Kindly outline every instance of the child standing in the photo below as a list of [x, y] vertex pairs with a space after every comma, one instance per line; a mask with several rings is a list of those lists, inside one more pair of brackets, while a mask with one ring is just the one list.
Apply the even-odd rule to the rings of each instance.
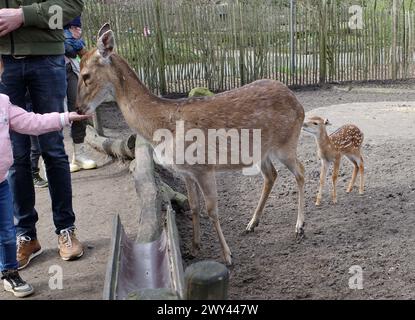
[[35, 135], [39, 135], [54, 131], [58, 131], [69, 125], [73, 121], [81, 121], [87, 119], [89, 116], [82, 116], [75, 113], [53, 113], [41, 115], [27, 112], [20, 108], [11, 104], [9, 98], [5, 95], [0, 94], [0, 270], [2, 274], [4, 289], [12, 293], [17, 297], [25, 297], [33, 293], [33, 287], [22, 279], [17, 271], [18, 267], [18, 263], [16, 257], [16, 234], [13, 217], [13, 206], [12, 195], [7, 180], [7, 173], [13, 162], [12, 148], [9, 133], [10, 130], [23, 134]]

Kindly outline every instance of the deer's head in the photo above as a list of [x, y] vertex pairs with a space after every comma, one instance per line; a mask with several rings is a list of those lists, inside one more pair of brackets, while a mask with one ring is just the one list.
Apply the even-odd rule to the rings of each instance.
[[304, 131], [318, 137], [322, 134], [321, 133], [325, 131], [327, 126], [331, 125], [331, 124], [328, 119], [324, 119], [319, 117], [310, 117], [303, 125], [303, 131]]
[[114, 52], [115, 46], [114, 34], [109, 24], [105, 24], [99, 31], [97, 39], [97, 48], [92, 50], [85, 54], [81, 61], [81, 68], [78, 86], [77, 107], [78, 112], [82, 114], [88, 114], [93, 113], [98, 106], [105, 101], [114, 100], [115, 90], [115, 86], [117, 78], [112, 67], [112, 63], [111, 58]]

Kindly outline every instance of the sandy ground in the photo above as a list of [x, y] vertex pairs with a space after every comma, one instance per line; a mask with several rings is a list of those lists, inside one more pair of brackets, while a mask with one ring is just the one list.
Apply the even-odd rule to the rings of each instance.
[[[223, 230], [234, 256], [234, 265], [231, 269], [230, 299], [376, 299], [415, 298], [414, 253], [414, 223], [415, 181], [413, 165], [415, 158], [413, 109], [401, 102], [393, 107], [401, 106], [393, 120], [382, 116], [385, 110], [376, 109], [374, 117], [380, 116], [362, 124], [367, 132], [364, 148], [367, 172], [367, 187], [364, 197], [355, 193], [346, 196], [345, 189], [353, 168], [345, 161], [342, 166], [342, 176], [338, 184], [339, 204], [331, 205], [328, 186], [322, 207], [316, 209], [314, 202], [318, 182], [319, 168], [314, 141], [311, 137], [303, 136], [300, 141], [299, 154], [306, 167], [306, 240], [297, 244], [293, 236], [296, 217], [296, 194], [294, 181], [287, 171], [279, 165], [280, 175], [265, 209], [265, 216], [254, 234], [242, 235], [259, 198], [262, 181], [261, 177], [244, 177], [238, 171], [218, 175], [219, 207]], [[73, 262], [64, 262], [58, 257], [57, 242], [51, 217], [48, 190], [37, 190], [37, 207], [40, 217], [38, 228], [39, 240], [45, 250], [21, 275], [35, 286], [36, 294], [30, 299], [101, 299], [104, 281], [113, 216], [119, 213], [128, 233], [133, 236], [137, 225], [135, 189], [126, 165], [91, 151], [101, 167], [97, 170], [73, 174], [74, 207], [77, 214], [78, 235], [86, 247], [84, 258]], [[356, 111], [359, 106], [355, 105], [352, 113], [341, 107], [325, 108], [329, 106], [348, 103], [395, 101], [415, 101], [415, 93], [403, 91], [396, 94], [321, 90], [295, 92], [307, 111], [323, 108], [314, 112], [330, 118], [334, 125], [340, 125], [344, 122], [360, 122], [362, 113]], [[182, 252], [187, 264], [203, 259], [220, 260], [220, 249], [212, 226], [206, 215], [202, 214], [202, 248], [199, 256], [195, 259], [189, 255], [191, 232], [191, 212], [178, 213], [178, 223], [182, 239]], [[107, 132], [128, 132], [123, 121], [112, 121], [121, 118], [117, 109], [107, 108], [104, 112], [105, 126], [111, 128]], [[348, 288], [349, 268], [354, 265], [362, 266], [364, 273], [364, 290], [355, 291]], [[63, 269], [63, 289], [51, 290], [49, 286], [50, 270], [55, 265]], [[413, 83], [392, 86], [402, 89], [415, 88]], [[12, 299], [11, 295], [0, 291], [0, 299]], [[67, 138], [68, 153], [71, 153], [70, 142]]]

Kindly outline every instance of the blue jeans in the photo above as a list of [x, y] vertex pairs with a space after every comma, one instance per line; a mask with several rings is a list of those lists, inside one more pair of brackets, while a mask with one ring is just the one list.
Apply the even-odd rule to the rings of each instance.
[[13, 218], [13, 212], [12, 195], [7, 181], [3, 181], [5, 182], [0, 183], [0, 271], [10, 270], [19, 268], [16, 257], [16, 233]]
[[[31, 154], [32, 172], [34, 175], [39, 173], [39, 160], [41, 155], [41, 151], [39, 141], [37, 136], [32, 136], [30, 137], [31, 141]], [[33, 111], [33, 109], [31, 101], [29, 94], [27, 94], [26, 97], [26, 110], [29, 111]]]
[[[12, 103], [26, 109], [25, 97], [28, 90], [32, 101], [33, 112], [42, 114], [53, 112], [63, 112], [67, 86], [64, 56], [32, 56], [22, 59], [16, 59], [10, 56], [3, 56], [4, 70], [2, 77], [2, 85], [0, 91], [9, 96]], [[68, 157], [65, 152], [62, 132], [53, 132], [38, 137], [46, 168], [52, 205], [53, 218], [57, 234], [64, 229], [74, 227], [75, 217], [72, 206], [72, 191]], [[16, 230], [18, 236], [24, 235], [33, 239], [37, 238], [35, 225], [38, 220], [38, 215], [35, 209], [35, 193], [33, 183], [30, 158], [31, 144], [30, 137], [12, 132], [11, 137], [13, 147], [14, 163], [9, 173], [9, 181], [14, 199], [14, 216], [17, 221]]]

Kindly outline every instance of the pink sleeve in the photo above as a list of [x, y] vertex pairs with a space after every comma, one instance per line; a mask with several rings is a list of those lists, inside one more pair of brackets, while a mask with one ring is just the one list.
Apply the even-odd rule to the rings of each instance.
[[69, 113], [51, 113], [42, 115], [33, 113], [29, 113], [22, 109], [9, 103], [9, 119], [10, 129], [18, 133], [32, 135], [41, 135], [50, 132], [62, 130], [64, 126], [69, 125]]

